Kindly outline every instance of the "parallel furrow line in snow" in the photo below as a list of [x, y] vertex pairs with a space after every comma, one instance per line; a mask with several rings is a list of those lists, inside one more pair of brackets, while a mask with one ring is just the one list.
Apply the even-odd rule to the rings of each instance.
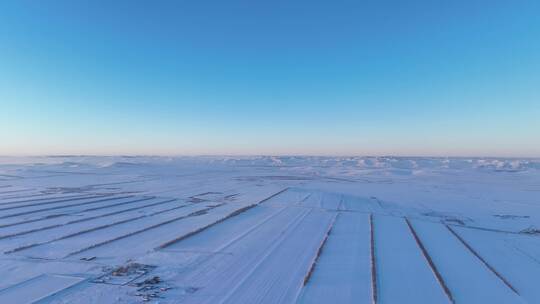
[[0, 216], [0, 219], [14, 217], [36, 213], [38, 213], [44, 211], [48, 211], [61, 209], [66, 208], [79, 206], [97, 203], [101, 202], [114, 200], [128, 198], [133, 197], [133, 195], [129, 195], [131, 196], [115, 197], [111, 197], [104, 199], [97, 200], [88, 202], [73, 204], [59, 206], [34, 210], [22, 212], [14, 214], [10, 214], [2, 216]]
[[[275, 296], [271, 295], [272, 291], [276, 289], [275, 285], [279, 285], [281, 280], [287, 280], [291, 284], [295, 279], [295, 275], [289, 275], [289, 270], [285, 273], [278, 271], [274, 271], [265, 276], [262, 286], [262, 292], [256, 294], [253, 300], [254, 303], [264, 303], [266, 299], [275, 299], [275, 303], [285, 303], [286, 293], [276, 294]], [[300, 262], [304, 260], [301, 256], [307, 257], [311, 257], [313, 262], [314, 254], [315, 252], [311, 250], [303, 250], [303, 251], [296, 253], [300, 255], [295, 256]], [[298, 284], [294, 290], [294, 302], [296, 302], [302, 290], [302, 285]], [[298, 267], [289, 269], [293, 274], [295, 270], [300, 270], [301, 262], [294, 266]], [[280, 248], [274, 251], [282, 250], [286, 250], [287, 246], [281, 245]], [[309, 231], [304, 231], [304, 236], [305, 234]], [[270, 259], [269, 255], [266, 259]], [[264, 261], [258, 265], [262, 265]], [[327, 230], [330, 226], [328, 224]], [[307, 271], [310, 268], [306, 268]], [[287, 287], [288, 290], [291, 287]], [[302, 283], [304, 282], [300, 281]]]
[[238, 215], [249, 210], [274, 197], [288, 190], [290, 188], [286, 188], [273, 194], [257, 203], [241, 208], [218, 220], [218, 221], [214, 222], [195, 230], [171, 240], [164, 243], [155, 248], [155, 250], [163, 249], [173, 244], [177, 243], [212, 227], [230, 218]]
[[[205, 285], [199, 281], [206, 282], [205, 275], [215, 266], [208, 260], [214, 259], [216, 255], [210, 255], [202, 260], [198, 260], [194, 261], [185, 266], [188, 268], [196, 268], [197, 272], [189, 277], [188, 281], [192, 282], [193, 286], [201, 285], [201, 286]], [[262, 228], [264, 223], [268, 222], [279, 214], [285, 212], [285, 210], [289, 210], [289, 207], [286, 207], [262, 221], [258, 224], [252, 227], [235, 239], [216, 249], [216, 251], [223, 251], [229, 248], [247, 236], [253, 234], [258, 229]], [[286, 223], [281, 233], [273, 238], [271, 242], [276, 242], [292, 227], [298, 224], [306, 215], [308, 209], [299, 209], [302, 211], [292, 219], [290, 222]], [[249, 265], [242, 264], [241, 267], [245, 268]]]
[[[109, 196], [113, 194], [102, 194], [94, 195], [88, 194], [86, 195], [80, 195], [65, 197], [58, 197], [46, 198], [31, 200], [8, 202], [1, 203], [1, 205], [17, 204], [27, 202], [31, 202], [44, 201], [46, 202], [35, 203], [23, 205], [19, 205], [8, 207], [0, 208], [0, 211], [27, 207], [34, 206], [50, 204], [77, 200], [88, 199]], [[47, 201], [51, 199], [53, 201]]]
[[[176, 199], [167, 200], [145, 205], [121, 210], [105, 214], [83, 218], [71, 221], [61, 224], [56, 224], [29, 230], [14, 233], [0, 236], [0, 239], [8, 238], [18, 236], [24, 235], [32, 233], [46, 230], [69, 225], [83, 222], [115, 215], [121, 214], [127, 212], [141, 209], [163, 204], [171, 202]], [[148, 197], [132, 201], [126, 202], [124, 203], [134, 203], [149, 200], [154, 198], [152, 197]]]
[[344, 197], [345, 196], [341, 195], [340, 201], [337, 207], [337, 211], [344, 211], [344, 206], [343, 208], [344, 202]]
[[246, 237], [258, 228], [269, 221], [285, 211], [288, 208], [284, 208], [278, 211], [279, 212], [274, 213], [263, 220], [254, 225], [236, 237], [216, 249], [217, 253], [227, 249], [231, 246], [237, 243]]
[[511, 285], [509, 281], [508, 281], [492, 266], [475, 251], [461, 236], [448, 225], [445, 225], [448, 230], [476, 257], [494, 274], [509, 288], [515, 293], [518, 295], [520, 295], [518, 291]]
[[[19, 194], [7, 195], [3, 195], [0, 197], [0, 201], [15, 199], [23, 198], [36, 197], [43, 197], [51, 194], [44, 193], [40, 193], [38, 194], [25, 194], [23, 195]], [[15, 204], [12, 202], [2, 202], [0, 205]], [[63, 197], [49, 197], [49, 199], [54, 199], [61, 198]]]
[[[0, 205], [14, 204], [28, 202], [32, 202], [48, 200], [60, 199], [72, 197], [77, 197], [85, 195], [94, 195], [100, 193], [78, 192], [77, 194], [71, 195], [57, 196], [64, 193], [40, 191], [36, 193], [31, 193], [17, 194], [2, 196], [0, 199], [0, 201], [4, 200], [23, 199], [27, 200], [12, 201], [0, 203]], [[57, 194], [55, 197], [51, 195]], [[36, 189], [31, 189], [34, 191]]]
[[[198, 259], [185, 266], [188, 268], [198, 268], [198, 274], [194, 275], [191, 279], [192, 282], [196, 282], [199, 277], [203, 276], [207, 273], [209, 268], [213, 268], [211, 263], [204, 264], [210, 259], [214, 258], [214, 255], [220, 252], [223, 252], [232, 246], [245, 238], [255, 232], [255, 231], [274, 218], [288, 210], [288, 207], [285, 207], [280, 210], [267, 217], [263, 220], [252, 226], [248, 229], [236, 237], [215, 249], [212, 255], [209, 255], [201, 259]], [[289, 223], [287, 226], [291, 225]], [[160, 249], [159, 247], [155, 249]]]
[[404, 218], [408, 226], [410, 231], [428, 264], [435, 276], [439, 284], [445, 293], [447, 297], [451, 303], [456, 303], [451, 292], [437, 268], [422, 242], [421, 241], [415, 230], [411, 224], [408, 218]]
[[171, 245], [181, 241], [201, 232], [210, 228], [232, 217], [236, 216], [253, 208], [257, 206], [256, 204], [252, 204], [239, 209], [220, 219], [207, 225], [190, 232], [187, 233], [179, 237], [164, 243], [155, 248], [156, 250], [161, 249], [163, 249]]
[[148, 227], [123, 235], [98, 243], [92, 245], [70, 253], [63, 258], [65, 258], [99, 247], [113, 242], [119, 240], [153, 229], [157, 228], [161, 226], [175, 222], [190, 217], [202, 215], [211, 210], [224, 205], [224, 203], [222, 204], [214, 205], [210, 207], [197, 211], [190, 213], [190, 214], [174, 218]]
[[22, 189], [18, 190], [14, 190], [4, 191], [0, 192], [0, 195], [11, 193], [15, 193], [26, 192], [34, 190], [35, 189]]
[[0, 179], [0, 180], [4, 181], [8, 181], [18, 179], [24, 179], [25, 177], [13, 175], [5, 174], [0, 174], [0, 178], [1, 177], [4, 179]]
[[469, 229], [485, 231], [498, 233], [511, 234], [515, 234], [522, 235], [524, 234], [518, 231], [514, 231], [502, 230], [498, 229], [481, 227], [464, 225], [451, 224], [447, 224], [445, 225], [451, 226]]
[[[154, 196], [147, 196], [142, 199], [132, 200], [103, 206], [95, 207], [84, 209], [80, 211], [76, 211], [75, 213], [79, 213], [93, 211], [105, 209], [110, 209], [108, 208], [120, 206], [133, 203], [136, 202], [147, 200], [157, 198]], [[126, 198], [133, 197], [131, 196], [130, 196]], [[125, 198], [127, 197], [122, 197], [122, 199]]]
[[54, 218], [61, 217], [69, 215], [70, 214], [64, 213], [60, 214], [49, 215], [44, 217], [30, 220], [26, 220], [18, 222], [7, 224], [0, 225], [0, 228], [10, 227], [14, 226], [19, 225], [36, 222]]
[[138, 216], [115, 222], [108, 224], [95, 227], [70, 234], [59, 237], [49, 241], [39, 243], [35, 243], [23, 246], [4, 252], [8, 254], [28, 249], [39, 246], [66, 239], [88, 233], [99, 230], [105, 229], [111, 227], [140, 219], [157, 215], [167, 212], [175, 210], [186, 207], [186, 205], [179, 206], [160, 211], [145, 215]]
[[[68, 215], [97, 210], [110, 208], [141, 201], [156, 198], [153, 196], [149, 196], [142, 199], [132, 200], [124, 202], [98, 207], [88, 208], [86, 209], [73, 211], [68, 213], [64, 213], [44, 216], [39, 218], [12, 223], [8, 224], [0, 225], [0, 228], [10, 227], [13, 226], [36, 222], [46, 220], [53, 218], [68, 216]], [[133, 197], [134, 196], [129, 196], [125, 197], [118, 197], [115, 199], [121, 199]], [[93, 203], [107, 201], [109, 200], [101, 200], [97, 201], [90, 202]]]
[[262, 200], [257, 203], [256, 204], [256, 205], [261, 204], [281, 194], [287, 191], [288, 189], [289, 191], [289, 187], [286, 187], [286, 188], [278, 192], [273, 194], [266, 198]]
[[373, 304], [377, 304], [378, 300], [377, 281], [376, 257], [375, 252], [375, 240], [374, 229], [373, 214], [370, 214], [369, 218], [370, 230], [370, 253], [371, 271], [371, 275], [372, 297], [372, 302]]
[[270, 255], [280, 247], [283, 242], [287, 239], [288, 235], [298, 227], [303, 221], [313, 210], [308, 208], [309, 211], [303, 213], [291, 223], [287, 225], [286, 229], [264, 254], [260, 258], [254, 266], [245, 274], [243, 278], [236, 283], [229, 291], [229, 292], [220, 299], [219, 302], [221, 304], [225, 303], [256, 271]]
[[296, 203], [298, 204], [306, 202], [312, 195], [314, 193], [309, 193], [307, 194], [306, 195], [306, 196], [298, 202]]
[[317, 263], [325, 245], [328, 239], [336, 220], [340, 213], [337, 213], [333, 218], [323, 239], [320, 244], [314, 257], [311, 263], [308, 271], [304, 278], [303, 283], [304, 286], [308, 283], [315, 269]]

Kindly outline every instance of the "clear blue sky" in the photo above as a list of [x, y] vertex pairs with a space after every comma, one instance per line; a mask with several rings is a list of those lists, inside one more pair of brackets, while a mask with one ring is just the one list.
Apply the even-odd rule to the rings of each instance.
[[449, 155], [540, 156], [540, 1], [501, 0], [479, 1], [389, 1], [234, 1], [94, 1], [60, 0], [48, 1], [2, 0], [0, 4], [0, 154], [236, 154]]

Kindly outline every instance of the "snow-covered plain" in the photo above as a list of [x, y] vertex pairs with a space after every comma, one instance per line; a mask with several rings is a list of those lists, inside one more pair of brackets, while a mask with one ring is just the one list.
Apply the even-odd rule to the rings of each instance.
[[62, 156], [54, 157], [0, 158], [0, 303], [382, 303], [540, 303], [540, 290], [536, 282], [540, 272], [540, 159], [341, 157], [113, 157]]

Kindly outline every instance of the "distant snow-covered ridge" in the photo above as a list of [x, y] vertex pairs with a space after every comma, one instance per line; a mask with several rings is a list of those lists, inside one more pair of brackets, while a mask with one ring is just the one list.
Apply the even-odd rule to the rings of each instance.
[[389, 156], [369, 157], [338, 157], [316, 156], [193, 156], [171, 157], [149, 156], [60, 156], [52, 157], [45, 156], [41, 157], [0, 157], [0, 165], [23, 164], [34, 166], [49, 166], [69, 168], [85, 167], [89, 166], [107, 168], [117, 168], [167, 166], [185, 166], [206, 164], [212, 166], [233, 166], [248, 167], [257, 166], [280, 167], [342, 167], [373, 170], [386, 169], [409, 170], [436, 170], [441, 169], [497, 171], [514, 172], [540, 169], [540, 159], [494, 158], [458, 158], [436, 157], [393, 157]]

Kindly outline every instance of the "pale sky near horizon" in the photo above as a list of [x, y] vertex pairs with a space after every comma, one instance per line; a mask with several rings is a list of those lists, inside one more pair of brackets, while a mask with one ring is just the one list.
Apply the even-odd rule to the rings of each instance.
[[171, 155], [204, 154], [430, 155], [437, 156], [509, 156], [540, 157], [540, 1], [434, 1], [430, 0], [390, 1], [103, 1], [62, 0], [52, 1], [5, 0], [0, 2], [0, 155], [79, 154], [157, 154]]

